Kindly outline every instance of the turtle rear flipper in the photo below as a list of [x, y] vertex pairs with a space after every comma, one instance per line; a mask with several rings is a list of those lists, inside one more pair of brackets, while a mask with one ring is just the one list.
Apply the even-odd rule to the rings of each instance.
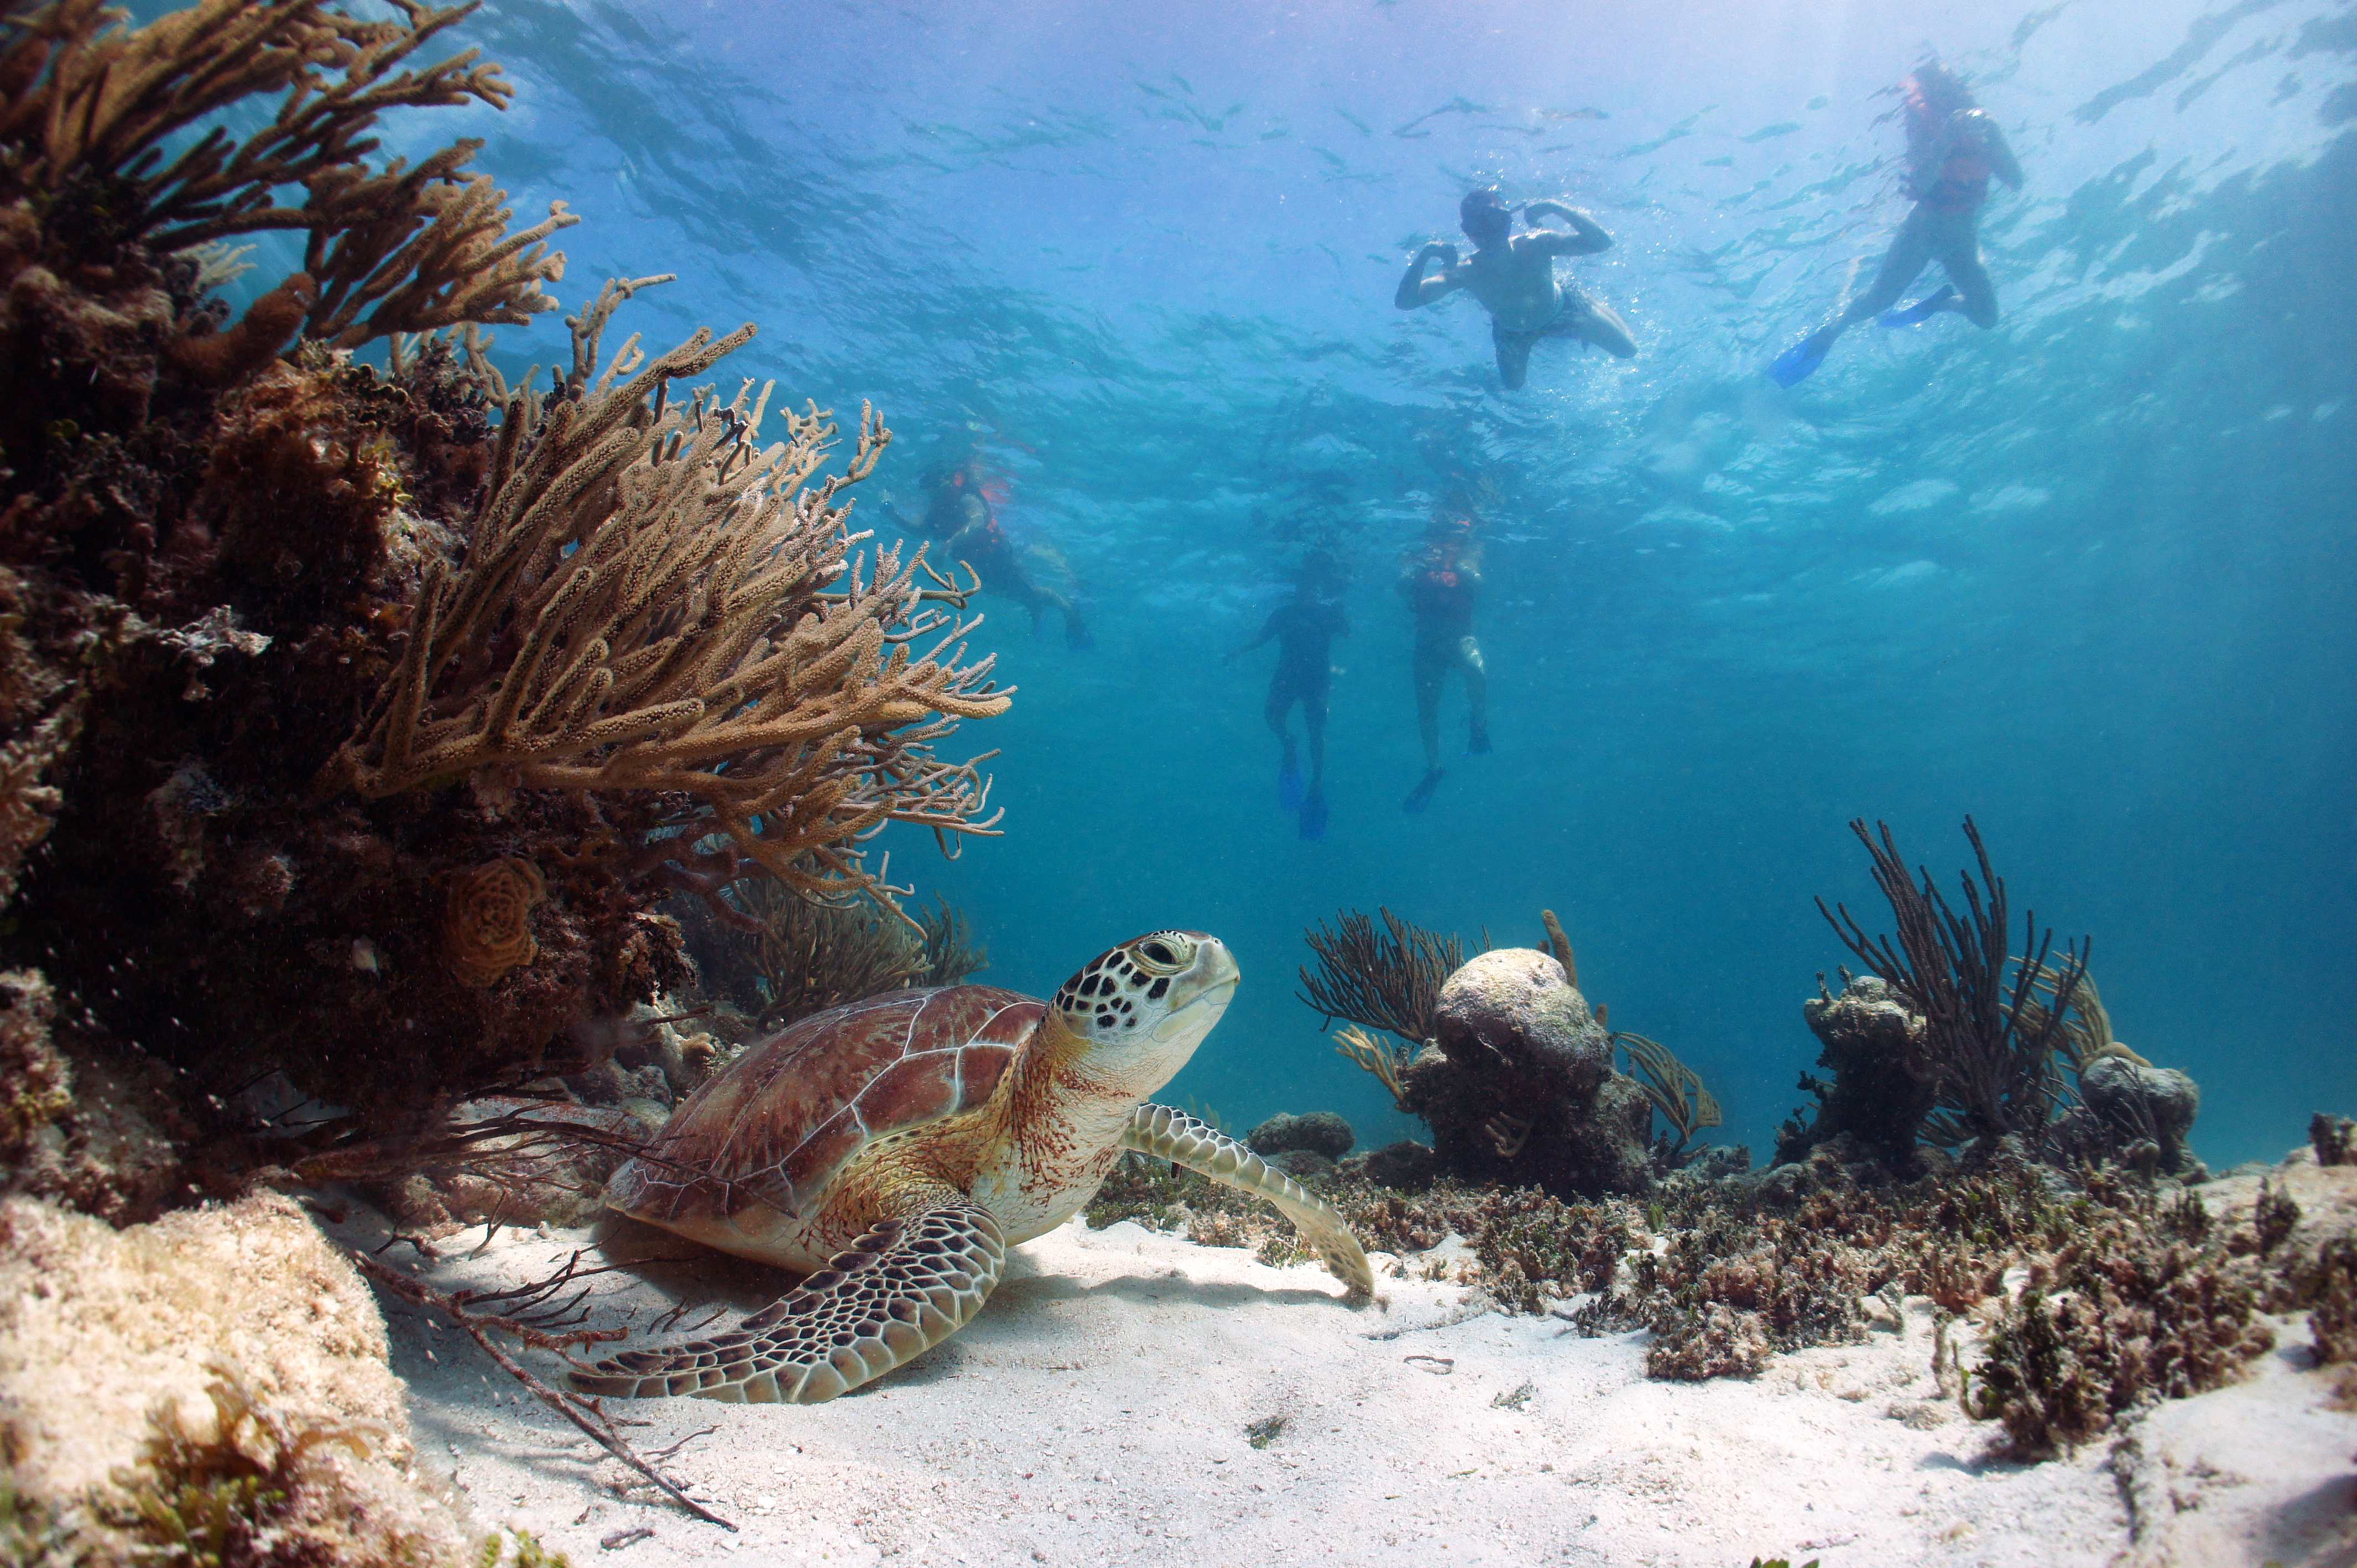
[[587, 1394], [625, 1397], [694, 1395], [734, 1402], [819, 1402], [837, 1396], [916, 1358], [971, 1321], [998, 1281], [1006, 1253], [1003, 1232], [993, 1215], [959, 1194], [943, 1193], [926, 1208], [875, 1225], [790, 1294], [726, 1334], [656, 1350], [627, 1351], [569, 1375], [574, 1387]]
[[1138, 1105], [1122, 1139], [1122, 1147], [1173, 1162], [1221, 1183], [1263, 1197], [1278, 1208], [1356, 1298], [1373, 1294], [1373, 1277], [1359, 1240], [1331, 1207], [1245, 1146], [1188, 1114], [1167, 1106], [1148, 1102]]

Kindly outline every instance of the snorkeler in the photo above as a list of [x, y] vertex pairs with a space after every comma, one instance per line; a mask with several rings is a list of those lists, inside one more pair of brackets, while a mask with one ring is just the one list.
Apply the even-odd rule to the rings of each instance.
[[1444, 679], [1452, 670], [1462, 673], [1469, 711], [1469, 753], [1478, 755], [1491, 751], [1487, 725], [1485, 662], [1472, 629], [1472, 605], [1482, 585], [1480, 544], [1472, 537], [1473, 523], [1469, 516], [1437, 513], [1420, 545], [1405, 557], [1396, 586], [1409, 603], [1415, 620], [1414, 677], [1420, 736], [1427, 766], [1426, 774], [1403, 803], [1410, 813], [1424, 811], [1444, 774], [1439, 763], [1438, 709]]
[[[1326, 728], [1331, 677], [1330, 648], [1333, 638], [1349, 635], [1350, 628], [1340, 597], [1345, 581], [1339, 563], [1326, 551], [1315, 550], [1305, 559], [1289, 597], [1272, 611], [1256, 637], [1225, 656], [1229, 662], [1275, 639], [1279, 650], [1264, 705], [1265, 721], [1282, 744], [1277, 791], [1282, 810], [1298, 810], [1298, 834], [1305, 840], [1322, 839], [1329, 817], [1322, 789]], [[1290, 709], [1300, 704], [1308, 744], [1310, 767], [1306, 793], [1294, 737], [1289, 729]]]
[[[1549, 213], [1562, 219], [1567, 228], [1534, 227], [1517, 236], [1512, 232], [1514, 214], [1493, 186], [1467, 194], [1460, 204], [1460, 225], [1477, 247], [1470, 257], [1460, 261], [1453, 244], [1431, 242], [1418, 251], [1401, 280], [1394, 303], [1404, 311], [1433, 303], [1461, 288], [1472, 294], [1491, 313], [1498, 369], [1507, 390], [1524, 386], [1531, 351], [1542, 338], [1566, 338], [1598, 345], [1618, 358], [1632, 358], [1638, 350], [1624, 321], [1608, 306], [1555, 275], [1555, 257], [1592, 254], [1610, 248], [1613, 240], [1586, 214], [1553, 198], [1532, 201], [1519, 209], [1526, 220]], [[1443, 263], [1437, 272], [1426, 272], [1436, 258]]]
[[963, 461], [936, 463], [923, 477], [931, 494], [923, 519], [913, 525], [886, 500], [886, 510], [900, 525], [940, 543], [939, 559], [971, 565], [985, 589], [1011, 597], [1029, 609], [1036, 635], [1044, 609], [1053, 608], [1062, 613], [1069, 647], [1085, 650], [1093, 645], [1072, 601], [1061, 593], [1034, 580], [1019, 549], [1000, 524], [985, 486], [979, 458], [969, 457]]
[[[2021, 170], [1999, 128], [1957, 76], [1934, 60], [1918, 68], [1900, 83], [1907, 137], [1907, 190], [1915, 203], [1884, 257], [1873, 285], [1818, 329], [1773, 360], [1770, 374], [1781, 386], [1792, 387], [1815, 371], [1844, 330], [1875, 316], [1889, 328], [1917, 325], [1942, 312], [1958, 312], [1984, 329], [1994, 328], [1999, 316], [1996, 292], [1979, 254], [1977, 219], [1992, 175], [2018, 190], [2023, 183]], [[1905, 309], [1893, 309], [1903, 293], [1932, 260], [1939, 261], [1951, 281], [1934, 293]]]

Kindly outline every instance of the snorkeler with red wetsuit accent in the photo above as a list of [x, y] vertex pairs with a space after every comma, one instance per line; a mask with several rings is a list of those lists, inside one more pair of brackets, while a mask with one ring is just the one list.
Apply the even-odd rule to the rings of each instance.
[[1044, 609], [1059, 609], [1064, 618], [1068, 644], [1077, 650], [1092, 648], [1092, 640], [1070, 597], [1034, 580], [1021, 550], [1002, 527], [979, 458], [934, 464], [923, 477], [930, 494], [923, 520], [913, 524], [886, 500], [884, 509], [903, 527], [940, 544], [934, 558], [942, 564], [963, 563], [975, 572], [985, 590], [1011, 597], [1029, 609], [1036, 633]]
[[[1980, 258], [1976, 220], [1993, 177], [2018, 189], [2022, 186], [2022, 172], [1999, 128], [1955, 74], [1934, 60], [1918, 68], [1900, 84], [1907, 138], [1907, 188], [1915, 204], [1880, 263], [1874, 284], [1814, 332], [1777, 358], [1769, 372], [1781, 386], [1793, 386], [1817, 370], [1836, 339], [1851, 326], [1878, 316], [1889, 327], [1914, 326], [1943, 312], [1958, 312], [1986, 330], [1999, 320], [1995, 288]], [[1907, 288], [1933, 259], [1942, 264], [1950, 283], [1910, 307], [1893, 309]]]
[[1435, 517], [1421, 544], [1405, 556], [1395, 586], [1409, 604], [1415, 621], [1414, 678], [1420, 736], [1427, 766], [1425, 775], [1403, 803], [1409, 812], [1422, 812], [1445, 774], [1439, 761], [1438, 709], [1445, 678], [1453, 671], [1462, 675], [1469, 704], [1469, 755], [1491, 751], [1486, 710], [1486, 665], [1472, 626], [1473, 605], [1482, 586], [1481, 551], [1470, 516], [1445, 510]]

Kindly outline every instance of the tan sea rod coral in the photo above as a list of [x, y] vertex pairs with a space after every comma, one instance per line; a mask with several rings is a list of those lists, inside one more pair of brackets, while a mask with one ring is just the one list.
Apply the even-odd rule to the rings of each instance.
[[993, 657], [962, 665], [963, 591], [893, 548], [862, 560], [835, 496], [872, 473], [891, 435], [864, 407], [852, 461], [812, 488], [837, 430], [822, 410], [785, 413], [786, 440], [758, 445], [770, 389], [670, 404], [668, 382], [698, 375], [754, 335], [749, 324], [716, 342], [707, 330], [646, 363], [634, 338], [597, 374], [604, 323], [644, 279], [611, 285], [575, 324], [575, 361], [559, 396], [511, 393], [490, 480], [460, 564], [428, 568], [406, 651], [369, 724], [338, 758], [341, 776], [371, 798], [473, 778], [501, 785], [610, 793], [679, 792], [698, 804], [697, 831], [719, 833], [776, 879], [803, 893], [892, 895], [865, 864], [860, 843], [891, 820], [923, 823], [942, 835], [992, 831], [983, 776], [931, 753], [959, 720], [1002, 714], [1011, 696], [990, 682]]

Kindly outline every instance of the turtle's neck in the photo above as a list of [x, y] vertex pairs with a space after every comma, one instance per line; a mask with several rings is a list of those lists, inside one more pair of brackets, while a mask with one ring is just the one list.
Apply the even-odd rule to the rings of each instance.
[[1082, 1155], [1118, 1142], [1135, 1105], [1160, 1089], [1185, 1061], [1189, 1050], [1175, 1051], [1176, 1061], [1167, 1065], [1151, 1058], [1127, 1062], [1112, 1059], [1060, 1025], [1052, 1012], [1043, 1018], [1038, 1040], [1015, 1066], [1009, 1089], [1010, 1132], [1026, 1146], [1047, 1155], [1062, 1148]]

